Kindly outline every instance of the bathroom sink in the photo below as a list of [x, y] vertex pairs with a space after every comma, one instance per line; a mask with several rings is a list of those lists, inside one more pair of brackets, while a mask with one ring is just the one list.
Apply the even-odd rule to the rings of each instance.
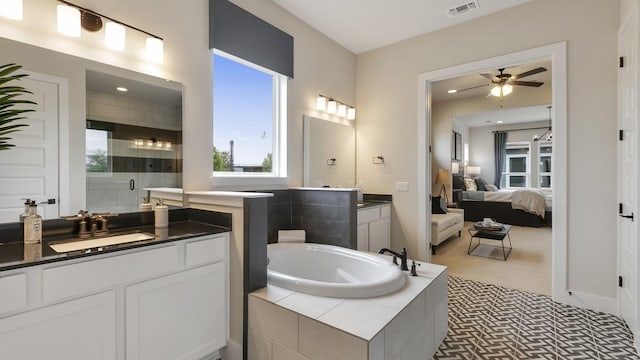
[[155, 235], [147, 233], [138, 232], [129, 234], [111, 236], [89, 239], [75, 239], [72, 241], [66, 241], [50, 244], [49, 245], [52, 249], [58, 253], [64, 253], [82, 250], [95, 249], [101, 250], [103, 248], [108, 246], [148, 240], [154, 239]]

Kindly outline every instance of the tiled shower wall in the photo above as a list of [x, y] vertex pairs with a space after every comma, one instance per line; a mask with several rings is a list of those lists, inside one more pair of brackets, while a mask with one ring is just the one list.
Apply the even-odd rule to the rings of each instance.
[[348, 248], [357, 249], [357, 191], [334, 190], [289, 189], [269, 191], [275, 195], [269, 199], [268, 209], [269, 219], [268, 225], [269, 243], [277, 243], [277, 230], [301, 229], [306, 231], [306, 242], [335, 245]]

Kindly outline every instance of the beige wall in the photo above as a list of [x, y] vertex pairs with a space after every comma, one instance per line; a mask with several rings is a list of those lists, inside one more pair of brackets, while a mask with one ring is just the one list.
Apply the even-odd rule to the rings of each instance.
[[[420, 73], [563, 41], [567, 42], [568, 76], [568, 235], [568, 285], [570, 289], [611, 298], [616, 296], [615, 280], [616, 270], [616, 183], [615, 179], [616, 149], [615, 137], [602, 134], [613, 134], [616, 129], [616, 33], [619, 21], [619, 2], [592, 0], [538, 0], [508, 10], [359, 55], [357, 59], [357, 97], [358, 115], [357, 180], [365, 180], [365, 192], [394, 193], [394, 215], [392, 219], [392, 247], [406, 246], [411, 254], [417, 254], [418, 222], [426, 220], [417, 218], [417, 140], [417, 77]], [[371, 165], [370, 156], [381, 152], [387, 161], [385, 168]], [[393, 192], [395, 181], [409, 181], [409, 192]], [[597, 212], [597, 208], [612, 208], [610, 213]], [[584, 225], [596, 222], [604, 224], [595, 228]]]
[[[170, 0], [114, 0], [107, 2], [96, 0], [79, 0], [74, 3], [128, 23], [164, 38], [164, 64], [154, 65], [143, 60], [144, 38], [134, 32], [126, 41], [138, 46], [136, 50], [127, 50], [121, 53], [105, 50], [102, 44], [102, 34], [89, 34], [84, 30], [80, 39], [64, 37], [56, 32], [55, 0], [30, 0], [25, 3], [24, 20], [17, 21], [0, 18], [0, 33], [4, 37], [136, 71], [181, 82], [184, 86], [184, 163], [184, 188], [188, 190], [204, 190], [213, 188], [211, 177], [212, 168], [211, 149], [213, 144], [212, 127], [212, 63], [208, 32], [208, 0], [191, 0], [178, 3]], [[293, 16], [270, 1], [237, 0], [237, 4], [290, 34], [294, 37], [295, 57], [294, 64], [295, 78], [288, 82], [288, 148], [289, 182], [290, 186], [302, 186], [302, 114], [323, 117], [315, 111], [315, 98], [319, 92], [350, 104], [355, 104], [355, 55]], [[72, 151], [81, 154], [75, 161], [81, 161], [84, 147], [84, 134], [77, 133], [72, 136]], [[82, 121], [84, 110], [76, 111], [76, 104], [71, 103], [72, 122]]]

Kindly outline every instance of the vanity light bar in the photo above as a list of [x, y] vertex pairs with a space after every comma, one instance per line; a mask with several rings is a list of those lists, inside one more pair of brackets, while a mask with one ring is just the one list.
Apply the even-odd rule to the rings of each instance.
[[[125, 50], [126, 28], [132, 29], [148, 36], [146, 40], [146, 59], [152, 62], [159, 63], [163, 63], [163, 38], [133, 26], [83, 7], [77, 5], [64, 0], [56, 0], [65, 5], [57, 5], [57, 28], [60, 33], [70, 36], [77, 37], [81, 36], [81, 27], [91, 31], [99, 31], [102, 27], [102, 18], [108, 20], [105, 29], [105, 45], [109, 48], [119, 51]], [[82, 19], [84, 14], [88, 14], [98, 19], [94, 22], [88, 23]], [[1, 2], [10, 0], [0, 0]]]
[[356, 110], [353, 106], [340, 102], [326, 96], [319, 94], [316, 100], [316, 108], [317, 110], [326, 112], [333, 115], [351, 120], [355, 120]]

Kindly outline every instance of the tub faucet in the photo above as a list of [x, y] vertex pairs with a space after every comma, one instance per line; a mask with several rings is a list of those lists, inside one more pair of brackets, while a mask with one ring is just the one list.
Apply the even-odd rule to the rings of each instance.
[[402, 248], [402, 250], [400, 254], [387, 248], [382, 248], [378, 253], [380, 254], [389, 253], [401, 259], [401, 264], [400, 266], [402, 271], [408, 271], [409, 269], [407, 263], [407, 253], [406, 248]]

